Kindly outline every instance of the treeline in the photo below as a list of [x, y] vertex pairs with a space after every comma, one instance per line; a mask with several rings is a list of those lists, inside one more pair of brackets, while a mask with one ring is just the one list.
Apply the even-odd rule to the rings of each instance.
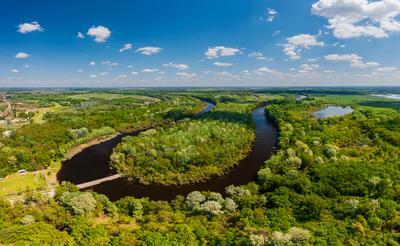
[[[103, 100], [90, 107], [75, 109], [64, 109], [60, 111], [50, 112], [46, 113], [43, 124], [39, 124], [35, 123], [21, 127], [13, 131], [10, 137], [2, 139], [0, 145], [0, 178], [19, 169], [34, 170], [41, 169], [52, 162], [61, 160], [70, 148], [98, 137], [119, 132], [127, 132], [159, 125], [167, 121], [172, 121], [190, 116], [200, 111], [204, 107], [204, 103], [197, 99], [181, 96], [178, 97], [166, 95], [163, 100], [149, 105], [139, 105], [128, 98], [124, 99]], [[71, 131], [76, 131], [80, 129], [88, 130], [81, 135], [71, 134]]]
[[254, 132], [251, 126], [251, 109], [255, 106], [251, 104], [224, 103], [217, 103], [216, 107], [210, 112], [201, 116], [196, 120], [185, 120], [173, 125], [152, 129], [135, 136], [126, 137], [115, 149], [111, 157], [111, 165], [120, 173], [127, 177], [137, 180], [143, 184], [156, 183], [169, 185], [174, 184], [185, 184], [205, 180], [217, 175], [222, 175], [245, 157], [250, 150], [254, 136]]

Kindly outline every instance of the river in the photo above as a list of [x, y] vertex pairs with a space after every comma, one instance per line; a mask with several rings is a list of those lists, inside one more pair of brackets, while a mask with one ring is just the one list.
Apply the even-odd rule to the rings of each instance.
[[[135, 182], [130, 182], [124, 178], [120, 178], [115, 180], [104, 182], [89, 189], [101, 194], [105, 194], [112, 202], [126, 196], [133, 196], [137, 198], [148, 197], [153, 200], [172, 200], [178, 195], [184, 196], [193, 191], [213, 191], [225, 194], [225, 187], [232, 185], [243, 185], [255, 180], [258, 171], [264, 164], [265, 160], [271, 157], [275, 149], [278, 135], [277, 130], [273, 124], [267, 118], [264, 111], [264, 106], [256, 107], [252, 112], [252, 118], [255, 124], [256, 136], [251, 151], [247, 157], [240, 161], [240, 163], [228, 173], [222, 176], [212, 178], [203, 182], [184, 185], [178, 185], [166, 186], [155, 184], [145, 185]], [[75, 184], [79, 184], [113, 175], [115, 171], [111, 170], [109, 164], [109, 159], [113, 149], [121, 142], [122, 138], [128, 135], [132, 136], [137, 135], [140, 131], [127, 134], [122, 134], [110, 140], [87, 148], [70, 159], [63, 162], [62, 167], [57, 175], [58, 181], [68, 181]], [[207, 108], [202, 113], [210, 111], [214, 105], [208, 102]]]

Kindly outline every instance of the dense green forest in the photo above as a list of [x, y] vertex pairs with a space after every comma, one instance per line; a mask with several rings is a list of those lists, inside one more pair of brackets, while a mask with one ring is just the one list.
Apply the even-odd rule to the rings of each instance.
[[34, 105], [49, 106], [59, 103], [67, 107], [60, 111], [48, 112], [44, 115], [43, 123], [32, 123], [13, 130], [11, 136], [0, 141], [0, 178], [20, 169], [33, 170], [39, 170], [55, 161], [60, 161], [71, 148], [98, 137], [137, 130], [159, 125], [167, 121], [172, 121], [193, 115], [204, 107], [204, 103], [198, 99], [182, 96], [160, 96], [161, 100], [153, 101], [148, 104], [139, 103], [138, 98], [129, 96], [113, 98], [107, 100], [103, 98], [91, 100], [90, 95], [85, 99], [67, 94], [45, 95], [35, 94], [31, 95], [24, 93], [13, 95], [11, 99], [20, 102], [30, 102]]
[[245, 157], [250, 149], [254, 137], [254, 133], [251, 124], [251, 110], [255, 104], [231, 103], [219, 103], [212, 111], [203, 115], [198, 120], [185, 120], [174, 125], [149, 130], [133, 137], [126, 137], [120, 145], [114, 151], [111, 157], [112, 165], [120, 173], [138, 180], [142, 183], [181, 184], [196, 182], [210, 178], [216, 175], [222, 175], [227, 170], [232, 167]]
[[[400, 245], [400, 116], [396, 101], [382, 100], [356, 90], [346, 90], [344, 94], [326, 89], [321, 92], [307, 90], [307, 99], [297, 100], [296, 90], [282, 90], [272, 96], [266, 96], [263, 91], [252, 92], [226, 91], [176, 92], [181, 96], [185, 94], [214, 100], [218, 106], [211, 112], [192, 119], [187, 119], [159, 127], [135, 137], [129, 137], [116, 148], [114, 159], [123, 153], [124, 159], [116, 166], [137, 168], [128, 169], [136, 178], [139, 173], [146, 173], [149, 182], [177, 180], [173, 175], [167, 179], [169, 170], [177, 169], [179, 176], [187, 174], [191, 165], [216, 164], [216, 159], [221, 165], [221, 169], [246, 152], [239, 152], [237, 142], [248, 148], [254, 136], [250, 115], [251, 108], [263, 101], [268, 101], [265, 112], [279, 129], [279, 142], [276, 151], [259, 172], [253, 183], [241, 186], [227, 186], [224, 194], [212, 192], [192, 192], [186, 196], [177, 196], [173, 201], [155, 201], [144, 198], [126, 197], [111, 203], [106, 196], [92, 192], [80, 192], [73, 184], [63, 183], [57, 187], [54, 198], [35, 192], [27, 193], [21, 202], [0, 201], [0, 244], [11, 245], [256, 245]], [[75, 127], [64, 129], [72, 139], [106, 126], [119, 131], [137, 129], [133, 123], [127, 127], [119, 128], [120, 122], [110, 124], [119, 114], [109, 118], [93, 116], [87, 112], [77, 117], [49, 113], [46, 117], [49, 123], [62, 121]], [[333, 104], [351, 106], [355, 112], [344, 116], [316, 119], [312, 112]], [[184, 97], [189, 112], [202, 105], [199, 101]], [[158, 103], [138, 108], [157, 107]], [[172, 111], [159, 110], [170, 116]], [[142, 121], [136, 120], [138, 126], [143, 127]], [[187, 178], [202, 178], [201, 174]], [[181, 154], [184, 150], [187, 155], [183, 159]], [[168, 150], [173, 145], [176, 151]], [[100, 106], [96, 111], [102, 112]]]

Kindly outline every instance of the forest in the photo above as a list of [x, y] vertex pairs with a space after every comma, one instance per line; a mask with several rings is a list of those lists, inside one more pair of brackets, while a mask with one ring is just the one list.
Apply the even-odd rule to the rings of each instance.
[[111, 99], [98, 98], [97, 94], [81, 99], [73, 94], [36, 94], [17, 93], [11, 97], [16, 101], [42, 107], [57, 104], [63, 105], [62, 110], [46, 112], [43, 117], [43, 122], [34, 122], [12, 130], [9, 138], [3, 138], [0, 144], [0, 177], [4, 177], [9, 174], [18, 170], [23, 169], [31, 171], [40, 170], [54, 162], [60, 162], [67, 154], [69, 149], [93, 139], [103, 136], [112, 135], [123, 132], [127, 132], [156, 126], [165, 122], [187, 117], [201, 110], [204, 105], [200, 100], [183, 96], [170, 97], [166, 95], [160, 96], [164, 99], [160, 101], [155, 93], [155, 99], [143, 101], [143, 96], [139, 94], [139, 98], [128, 94], [123, 97], [111, 97]]
[[250, 114], [254, 105], [241, 103], [218, 103], [212, 111], [201, 116], [195, 120], [184, 120], [173, 125], [149, 130], [134, 137], [126, 137], [120, 145], [114, 151], [111, 157], [111, 165], [119, 172], [129, 177], [139, 180], [140, 183], [181, 184], [196, 182], [211, 178], [216, 175], [222, 175], [227, 170], [237, 164], [239, 160], [245, 157], [250, 150], [254, 136]]
[[[160, 201], [147, 198], [125, 197], [112, 203], [105, 195], [90, 191], [81, 191], [73, 184], [66, 182], [58, 184], [53, 198], [39, 192], [26, 192], [21, 200], [15, 201], [0, 198], [0, 243], [7, 245], [255, 245], [400, 245], [400, 117], [397, 101], [377, 98], [371, 88], [367, 90], [317, 90], [290, 89], [242, 91], [236, 90], [207, 91], [195, 90], [168, 92], [168, 99], [158, 91], [147, 92], [146, 96], [158, 97], [160, 101], [134, 107], [122, 99], [112, 99], [84, 109], [46, 113], [45, 124], [19, 128], [13, 136], [4, 141], [1, 151], [8, 148], [9, 154], [15, 155], [22, 149], [41, 154], [42, 149], [60, 151], [59, 147], [93, 133], [95, 129], [111, 129], [120, 132], [155, 126], [137, 136], [127, 137], [114, 150], [111, 160], [112, 166], [124, 174], [143, 183], [176, 184], [199, 181], [214, 175], [222, 175], [248, 153], [254, 140], [255, 131], [250, 112], [256, 106], [265, 104], [265, 113], [278, 129], [279, 139], [275, 151], [258, 172], [253, 182], [240, 186], [228, 185], [223, 192], [193, 191], [184, 196], [180, 194], [170, 201]], [[345, 116], [317, 119], [312, 113], [329, 105], [350, 106], [355, 110]], [[204, 105], [199, 98], [213, 101], [217, 106], [210, 112], [192, 117], [194, 112], [199, 112]], [[7, 172], [12, 169], [8, 157], [1, 162]], [[30, 141], [23, 137], [23, 132], [32, 134]], [[34, 127], [43, 131], [34, 135]], [[301, 101], [299, 95], [306, 95]], [[27, 162], [35, 155], [30, 155]]]

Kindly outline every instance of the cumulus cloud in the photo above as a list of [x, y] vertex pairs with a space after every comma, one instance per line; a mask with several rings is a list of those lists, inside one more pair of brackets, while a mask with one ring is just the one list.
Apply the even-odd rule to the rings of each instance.
[[138, 75], [138, 72], [134, 71], [130, 73], [133, 75]]
[[266, 21], [269, 22], [273, 22], [273, 21], [278, 13], [275, 9], [269, 8], [267, 10], [267, 14]]
[[390, 72], [394, 72], [398, 70], [398, 68], [394, 67], [383, 67], [379, 68], [376, 68], [375, 71], [378, 72], [386, 73]]
[[234, 65], [231, 63], [215, 62], [214, 62], [214, 65], [220, 67], [226, 67]]
[[281, 74], [277, 71], [276, 70], [265, 67], [261, 67], [257, 69], [253, 72], [256, 74], [261, 75], [267, 74], [277, 75]]
[[196, 77], [198, 75], [194, 73], [181, 72], [177, 72], [179, 73], [176, 73], [176, 75], [186, 79], [191, 79]]
[[96, 78], [98, 77], [94, 74], [93, 74], [88, 77], [92, 78]]
[[29, 57], [30, 57], [30, 55], [26, 53], [22, 52], [20, 52], [16, 54], [15, 57], [15, 58], [20, 59], [25, 59]]
[[125, 78], [128, 76], [124, 74], [120, 75], [117, 76], [118, 79]]
[[130, 43], [125, 44], [120, 50], [119, 48], [119, 52], [123, 52], [129, 50], [131, 50], [133, 47], [134, 46]]
[[77, 38], [82, 39], [86, 38], [85, 37], [84, 34], [83, 34], [80, 32], [77, 33]]
[[94, 26], [93, 26], [88, 30], [87, 35], [94, 37], [94, 41], [99, 43], [106, 42], [106, 41], [111, 35], [111, 31], [106, 27], [100, 25], [96, 27]]
[[317, 64], [303, 64], [300, 66], [299, 73], [312, 73], [316, 71], [319, 67], [319, 65]]
[[90, 64], [91, 66], [95, 66], [96, 62], [95, 64], [95, 61], [91, 61]]
[[82, 73], [83, 71], [83, 69], [78, 69], [77, 71], [78, 73]]
[[110, 73], [108, 72], [102, 72], [98, 75], [102, 76], [106, 76]]
[[176, 64], [169, 62], [170, 63], [163, 64], [163, 67], [171, 68], [175, 68], [181, 70], [186, 70], [190, 67], [188, 65], [184, 64]]
[[250, 58], [254, 58], [258, 60], [267, 60], [267, 58], [262, 54], [264, 53], [258, 52], [253, 52], [248, 55]]
[[215, 46], [217, 47], [208, 48], [208, 49], [205, 54], [207, 58], [207, 59], [211, 59], [220, 57], [221, 56], [233, 56], [239, 53], [240, 53], [240, 49], [236, 48], [227, 47], [223, 46]]
[[11, 72], [16, 73], [18, 73], [20, 71], [16, 69], [12, 69]]
[[143, 69], [142, 72], [145, 73], [152, 73], [157, 72], [160, 70], [156, 68], [153, 69], [147, 68], [145, 69]]
[[330, 54], [325, 56], [325, 59], [329, 61], [345, 61], [349, 62], [351, 67], [358, 68], [364, 68], [375, 67], [379, 66], [379, 63], [370, 61], [371, 62], [364, 62], [362, 57], [356, 54]]
[[144, 55], [151, 55], [161, 52], [162, 48], [158, 47], [154, 47], [148, 46], [146, 47], [142, 47], [137, 49], [136, 52], [139, 52]]
[[37, 31], [40, 31], [38, 32], [44, 31], [44, 30], [38, 22], [34, 21], [35, 22], [28, 23], [24, 23], [19, 25], [18, 28], [18, 32], [25, 34], [26, 33]]
[[287, 43], [282, 45], [284, 47], [283, 51], [290, 59], [295, 60], [299, 59], [301, 58], [300, 54], [303, 48], [304, 49], [310, 49], [310, 47], [315, 46], [323, 46], [325, 45], [323, 41], [318, 41], [317, 36], [308, 34], [300, 34], [287, 38]]
[[400, 0], [320, 0], [312, 5], [312, 13], [319, 16], [326, 17], [329, 23], [328, 28], [332, 29], [335, 37], [342, 39], [358, 37], [364, 37], [383, 38], [388, 37], [391, 32], [396, 32], [400, 31], [400, 24], [398, 17], [400, 14]]

